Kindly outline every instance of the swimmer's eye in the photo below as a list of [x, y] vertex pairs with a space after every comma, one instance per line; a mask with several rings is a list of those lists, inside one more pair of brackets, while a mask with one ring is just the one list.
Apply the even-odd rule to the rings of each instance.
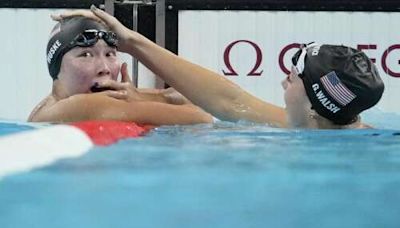
[[106, 56], [109, 57], [115, 57], [117, 55], [116, 51], [110, 51], [106, 53]]
[[78, 56], [81, 57], [92, 57], [93, 55], [89, 52], [83, 52]]

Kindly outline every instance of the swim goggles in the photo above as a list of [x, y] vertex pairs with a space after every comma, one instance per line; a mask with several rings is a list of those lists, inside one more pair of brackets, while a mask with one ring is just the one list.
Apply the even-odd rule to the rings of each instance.
[[303, 74], [305, 66], [305, 58], [307, 54], [307, 49], [319, 45], [313, 42], [312, 43], [306, 44], [301, 44], [300, 46], [300, 50], [296, 52], [292, 58], [292, 71], [295, 71], [295, 75], [296, 74], [301, 78], [305, 77], [304, 76]]
[[95, 45], [98, 41], [99, 39], [103, 39], [109, 46], [117, 47], [118, 45], [118, 40], [117, 35], [113, 32], [93, 29], [89, 29], [76, 36], [70, 43], [71, 46], [88, 47]]

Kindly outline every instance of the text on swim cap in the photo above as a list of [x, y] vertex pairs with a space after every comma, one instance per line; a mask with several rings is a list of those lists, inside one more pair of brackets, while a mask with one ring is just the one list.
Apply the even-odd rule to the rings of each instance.
[[58, 40], [56, 40], [51, 47], [47, 55], [47, 61], [49, 65], [50, 63], [53, 58], [55, 53], [59, 48], [62, 45], [60, 41]]
[[312, 46], [312, 51], [311, 55], [314, 56], [318, 55], [319, 54], [320, 46], [318, 45], [314, 46]]
[[328, 110], [333, 113], [335, 113], [341, 110], [342, 109], [338, 107], [328, 99], [324, 93], [320, 90], [320, 86], [316, 83], [312, 85], [312, 87], [317, 98], [322, 105]]

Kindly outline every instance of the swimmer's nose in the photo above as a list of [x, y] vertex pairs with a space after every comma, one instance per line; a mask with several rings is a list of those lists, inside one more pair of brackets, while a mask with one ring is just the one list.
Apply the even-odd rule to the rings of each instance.
[[104, 76], [111, 75], [111, 70], [107, 63], [103, 58], [99, 58], [97, 65], [97, 75], [100, 76]]

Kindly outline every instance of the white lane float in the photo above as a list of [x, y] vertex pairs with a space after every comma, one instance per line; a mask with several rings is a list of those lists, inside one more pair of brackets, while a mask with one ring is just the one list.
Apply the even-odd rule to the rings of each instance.
[[131, 122], [109, 121], [85, 121], [69, 124], [71, 125], [56, 125], [9, 135], [0, 138], [0, 179], [5, 176], [21, 172], [27, 171], [50, 164], [60, 159], [79, 157], [86, 153], [95, 146], [106, 146], [116, 142], [122, 139], [139, 137], [143, 135], [153, 128], [152, 126], [143, 126]]

